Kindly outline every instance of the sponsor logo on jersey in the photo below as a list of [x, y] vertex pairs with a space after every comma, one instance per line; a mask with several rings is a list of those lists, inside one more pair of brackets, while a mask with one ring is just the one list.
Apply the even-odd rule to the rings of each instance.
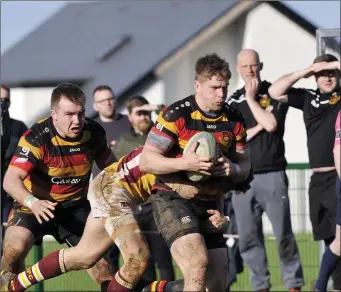
[[75, 152], [80, 152], [80, 148], [70, 148], [69, 152], [70, 150], [70, 153]]
[[156, 129], [158, 129], [159, 131], [163, 131], [162, 130], [164, 126], [162, 124], [158, 123], [156, 125]]

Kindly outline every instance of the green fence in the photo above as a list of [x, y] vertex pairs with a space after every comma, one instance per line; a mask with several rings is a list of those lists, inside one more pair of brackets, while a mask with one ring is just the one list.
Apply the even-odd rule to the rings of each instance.
[[[304, 291], [309, 291], [311, 281], [315, 279], [318, 273], [320, 253], [320, 244], [313, 241], [309, 216], [308, 192], [309, 180], [311, 172], [307, 164], [292, 164], [288, 166], [287, 172], [289, 179], [289, 194], [291, 210], [292, 224], [296, 237], [303, 266], [304, 277], [306, 284], [303, 288]], [[29, 291], [99, 291], [99, 287], [90, 278], [84, 270], [77, 272], [72, 272], [56, 278], [46, 281], [43, 285], [30, 288]], [[284, 286], [280, 274], [277, 249], [275, 239], [271, 231], [271, 227], [265, 215], [264, 217], [264, 228], [266, 240], [266, 244], [269, 266], [271, 277], [272, 291], [283, 291], [287, 290]], [[45, 255], [54, 250], [62, 248], [59, 244], [54, 241], [45, 240], [43, 244], [42, 250], [36, 249], [31, 252], [27, 259], [27, 265], [31, 265], [39, 259], [41, 255]], [[238, 275], [238, 281], [232, 287], [232, 291], [252, 291], [249, 282], [249, 277], [248, 270], [245, 266], [243, 273]], [[178, 268], [175, 267], [177, 277], [181, 279], [181, 274]]]

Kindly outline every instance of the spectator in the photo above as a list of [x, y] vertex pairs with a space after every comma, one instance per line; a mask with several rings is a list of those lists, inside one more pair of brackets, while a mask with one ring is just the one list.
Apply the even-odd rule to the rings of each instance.
[[[329, 54], [325, 54], [315, 58], [314, 63], [307, 68], [285, 75], [275, 82], [269, 89], [271, 97], [286, 103], [290, 106], [302, 110], [307, 133], [307, 142], [310, 166], [313, 172], [310, 182], [309, 193], [310, 217], [315, 240], [323, 240], [328, 247], [335, 237], [336, 215], [336, 207], [337, 203], [335, 193], [335, 182], [337, 178], [337, 174], [333, 157], [333, 151], [335, 135], [334, 127], [338, 112], [341, 108], [341, 103], [340, 98], [341, 94], [340, 81], [340, 61], [334, 56]], [[297, 88], [291, 88], [297, 81], [303, 78], [308, 78], [314, 75], [318, 86], [317, 90]], [[341, 261], [339, 260], [332, 276], [335, 290], [341, 290]]]
[[21, 137], [27, 129], [26, 125], [22, 122], [18, 120], [10, 118], [9, 114], [10, 98], [10, 88], [2, 84], [1, 87], [1, 102], [2, 116], [1, 116], [4, 135], [1, 136], [1, 153], [2, 151], [1, 160], [1, 205], [2, 223], [7, 222], [8, 216], [13, 205], [13, 199], [5, 192], [3, 188], [2, 179], [9, 165], [10, 161], [16, 150], [16, 148]]
[[[116, 112], [116, 99], [113, 90], [107, 85], [99, 85], [94, 89], [93, 94], [93, 99], [94, 103], [93, 106], [95, 111], [98, 112], [98, 117], [94, 119], [96, 121], [104, 128], [109, 146], [113, 146], [122, 133], [129, 131], [130, 127], [129, 120], [127, 116]], [[93, 176], [96, 176], [100, 171], [96, 164], [95, 166], [94, 164], [92, 172]]]
[[328, 248], [327, 247], [322, 257], [319, 274], [318, 278], [312, 291], [316, 291], [323, 292], [327, 291], [327, 286], [329, 278], [335, 269], [338, 261], [340, 257], [340, 246], [341, 240], [340, 236], [341, 214], [341, 180], [340, 182], [341, 174], [340, 159], [341, 153], [340, 155], [341, 125], [341, 111], [339, 111], [335, 125], [335, 142], [333, 151], [335, 164], [338, 175], [336, 183], [337, 210], [336, 227], [336, 234], [335, 238]]
[[283, 139], [285, 120], [288, 108], [286, 105], [270, 99], [268, 95], [269, 82], [261, 80], [260, 73], [263, 65], [260, 61], [258, 53], [254, 50], [246, 49], [239, 53], [237, 63], [237, 69], [245, 83], [244, 87], [233, 94], [229, 101], [229, 105], [241, 112], [245, 119], [247, 130], [247, 138], [250, 146], [251, 164], [253, 168], [254, 176], [250, 190], [244, 195], [235, 195], [231, 198], [236, 217], [238, 230], [240, 251], [243, 259], [250, 271], [252, 291], [268, 291], [270, 287], [270, 275], [267, 264], [267, 260], [262, 227], [262, 213], [266, 213], [272, 225], [278, 247], [282, 277], [287, 287], [291, 291], [299, 290], [304, 284], [302, 268], [295, 238], [292, 230], [288, 190], [288, 179], [285, 172], [286, 166], [284, 143]]
[[154, 111], [158, 114], [163, 107], [162, 105], [152, 105], [142, 96], [135, 96], [129, 100], [127, 105], [128, 113], [128, 118], [131, 124], [130, 130], [124, 133], [122, 133], [120, 137], [112, 147], [111, 147], [116, 157], [119, 158], [129, 153], [136, 148], [140, 147], [144, 144], [148, 134], [153, 124], [151, 117], [151, 112]]

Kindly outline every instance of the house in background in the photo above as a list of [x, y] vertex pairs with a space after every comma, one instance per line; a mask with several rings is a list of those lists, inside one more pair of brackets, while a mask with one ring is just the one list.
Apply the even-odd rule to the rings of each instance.
[[[98, 84], [109, 84], [117, 94], [120, 107], [123, 111], [127, 97], [136, 94], [144, 94], [151, 103], [163, 103], [168, 104], [193, 93], [194, 65], [196, 59], [206, 53], [215, 52], [227, 59], [230, 63], [233, 74], [229, 89], [230, 93], [242, 86], [242, 81], [235, 72], [236, 58], [239, 51], [244, 48], [252, 48], [258, 51], [264, 64], [262, 78], [273, 81], [285, 73], [308, 66], [316, 55], [315, 27], [278, 1], [263, 2], [249, 1], [198, 1], [195, 5], [190, 1], [106, 1], [104, 2], [72, 3], [67, 5], [2, 56], [1, 67], [1, 80], [13, 88], [12, 94], [14, 101], [11, 110], [12, 116], [22, 119], [29, 125], [39, 118], [48, 114], [50, 93], [53, 87], [62, 82], [72, 82], [81, 86], [88, 95], [87, 110], [88, 115], [93, 114], [92, 103], [92, 91]], [[291, 108], [287, 120], [285, 137], [288, 162], [307, 162], [306, 136], [301, 112]], [[296, 84], [300, 86], [316, 87], [312, 78]]]

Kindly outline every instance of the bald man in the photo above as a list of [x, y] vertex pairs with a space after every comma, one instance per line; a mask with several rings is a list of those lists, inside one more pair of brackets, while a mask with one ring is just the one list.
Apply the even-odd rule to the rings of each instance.
[[244, 195], [235, 195], [231, 198], [236, 217], [239, 236], [239, 246], [242, 257], [250, 271], [252, 291], [266, 291], [270, 289], [270, 275], [268, 270], [262, 225], [262, 213], [266, 213], [272, 225], [278, 247], [282, 277], [289, 291], [299, 291], [304, 284], [302, 268], [295, 238], [292, 230], [288, 192], [288, 179], [285, 172], [287, 164], [285, 157], [285, 151], [283, 138], [285, 121], [288, 107], [284, 104], [270, 98], [267, 89], [272, 85], [268, 82], [261, 80], [260, 73], [263, 67], [257, 52], [246, 48], [239, 53], [236, 68], [244, 82], [245, 86], [234, 93], [228, 100], [229, 105], [237, 109], [243, 114], [247, 128], [247, 138], [250, 146], [252, 167], [254, 172], [254, 179], [251, 185], [251, 189]]

